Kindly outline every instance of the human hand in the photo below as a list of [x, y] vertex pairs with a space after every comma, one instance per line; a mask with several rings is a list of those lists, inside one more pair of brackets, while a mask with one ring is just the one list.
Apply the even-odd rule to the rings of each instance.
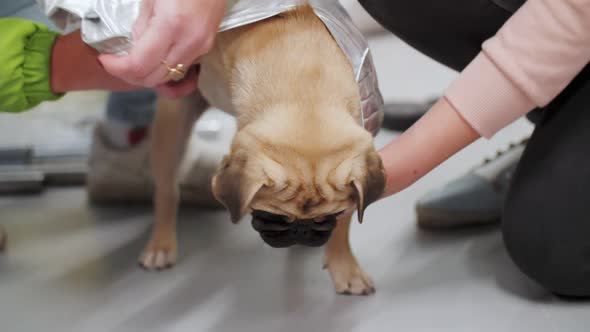
[[385, 170], [387, 181], [383, 198], [390, 196], [403, 190], [425, 175], [437, 166], [479, 138], [480, 136], [460, 115], [446, 99], [442, 98], [423, 116], [416, 123], [397, 138], [379, 151]]
[[[101, 55], [99, 59], [106, 70], [113, 75], [131, 84], [151, 88], [168, 97], [178, 97], [189, 94], [197, 88], [198, 73], [195, 68], [191, 66], [199, 57], [207, 53], [213, 45], [215, 36], [226, 9], [226, 0], [144, 0], [139, 16], [134, 26], [134, 45], [129, 54], [124, 56], [108, 55]], [[167, 66], [175, 68], [178, 64], [182, 64], [184, 68], [190, 68], [186, 74], [185, 78], [177, 82], [172, 82]]]

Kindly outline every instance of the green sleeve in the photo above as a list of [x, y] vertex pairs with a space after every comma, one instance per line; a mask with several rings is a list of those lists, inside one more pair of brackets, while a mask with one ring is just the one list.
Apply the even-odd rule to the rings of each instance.
[[17, 18], [0, 18], [0, 112], [20, 112], [31, 108], [44, 101], [59, 99], [61, 95], [53, 93], [50, 86], [50, 72], [52, 48], [59, 33], [50, 31], [47, 27], [41, 24]]

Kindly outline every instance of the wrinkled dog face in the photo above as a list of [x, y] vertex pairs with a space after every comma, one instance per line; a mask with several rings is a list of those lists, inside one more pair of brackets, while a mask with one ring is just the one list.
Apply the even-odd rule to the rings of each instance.
[[371, 135], [363, 130], [349, 130], [339, 143], [337, 139], [323, 140], [327, 144], [317, 144], [321, 141], [312, 137], [305, 139], [282, 140], [253, 130], [243, 130], [236, 135], [230, 155], [226, 156], [213, 179], [213, 190], [217, 199], [228, 208], [233, 222], [238, 222], [248, 211], [252, 211], [252, 225], [266, 243], [274, 247], [285, 247], [297, 244], [309, 246], [320, 246], [326, 243], [335, 227], [337, 215], [356, 205], [360, 223], [367, 206], [378, 199], [384, 190], [385, 178], [381, 160], [373, 146]]

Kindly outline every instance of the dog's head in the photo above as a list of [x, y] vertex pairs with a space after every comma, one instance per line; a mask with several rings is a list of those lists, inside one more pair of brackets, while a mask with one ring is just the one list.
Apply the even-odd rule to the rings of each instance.
[[312, 246], [322, 246], [328, 239], [336, 223], [336, 216], [356, 205], [359, 222], [362, 222], [364, 212], [368, 205], [377, 200], [384, 191], [385, 177], [381, 160], [373, 145], [372, 136], [350, 118], [345, 117], [328, 124], [310, 123], [305, 126], [289, 125], [289, 121], [260, 121], [240, 129], [233, 142], [230, 154], [225, 157], [213, 179], [213, 190], [215, 197], [230, 211], [232, 222], [238, 222], [248, 211], [252, 212], [254, 227], [268, 244], [275, 247], [285, 247], [296, 243]]

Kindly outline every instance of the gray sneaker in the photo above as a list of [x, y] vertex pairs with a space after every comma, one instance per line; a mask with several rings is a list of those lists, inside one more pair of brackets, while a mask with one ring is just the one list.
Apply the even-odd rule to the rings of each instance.
[[528, 141], [528, 138], [517, 144], [513, 144], [505, 151], [499, 151], [494, 158], [486, 159], [483, 164], [476, 167], [466, 174], [427, 194], [417, 202], [416, 207], [417, 221], [419, 226], [430, 228], [446, 228], [493, 223], [499, 222], [501, 218], [504, 200], [510, 184], [512, 176]]

